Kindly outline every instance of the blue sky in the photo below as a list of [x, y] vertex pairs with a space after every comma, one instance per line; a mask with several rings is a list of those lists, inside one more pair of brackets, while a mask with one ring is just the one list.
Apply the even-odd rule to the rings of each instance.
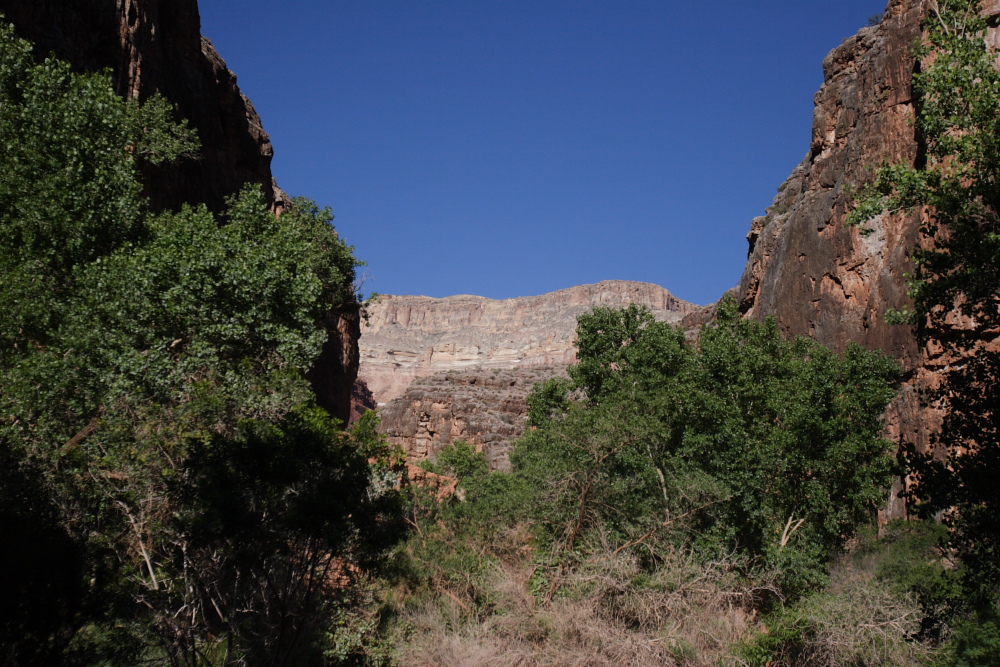
[[442, 296], [463, 293], [499, 298], [533, 295], [607, 278], [656, 282], [689, 301], [708, 304], [740, 280], [746, 257], [746, 231], [809, 148], [814, 95], [822, 82], [822, 61], [826, 54], [885, 8], [885, 0], [806, 0], [693, 2], [618, 0], [201, 0], [202, 32], [213, 41], [261, 115], [275, 147], [274, 171], [280, 185], [292, 195], [305, 195], [334, 210], [338, 231], [369, 264], [364, 292]]

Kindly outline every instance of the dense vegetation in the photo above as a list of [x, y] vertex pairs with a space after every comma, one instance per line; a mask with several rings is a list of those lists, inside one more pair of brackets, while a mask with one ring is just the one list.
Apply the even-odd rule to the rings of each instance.
[[161, 98], [140, 105], [119, 100], [106, 74], [78, 75], [58, 61], [33, 62], [29, 45], [0, 24], [0, 457], [0, 534], [4, 535], [0, 588], [0, 662], [9, 665], [272, 665], [321, 663], [331, 612], [343, 605], [347, 583], [375, 564], [394, 536], [397, 494], [370, 463], [385, 453], [372, 433], [345, 434], [316, 401], [306, 377], [327, 337], [322, 321], [357, 307], [353, 286], [356, 259], [330, 226], [330, 214], [303, 200], [279, 219], [268, 210], [261, 192], [249, 187], [231, 200], [226, 213], [218, 218], [202, 206], [154, 215], [141, 195], [139, 163], [180, 159], [197, 151], [197, 139]]
[[732, 299], [720, 303], [717, 322], [702, 331], [697, 348], [686, 344], [682, 332], [654, 320], [647, 310], [634, 306], [622, 311], [601, 309], [581, 318], [577, 330], [581, 361], [569, 370], [579, 399], [566, 400], [520, 441], [512, 457], [515, 475], [527, 481], [535, 520], [544, 526], [545, 543], [568, 555], [595, 530], [613, 544], [656, 556], [658, 549], [679, 547], [678, 538], [713, 556], [728, 554], [785, 572], [784, 590], [796, 592], [820, 581], [822, 567], [877, 507], [891, 470], [890, 445], [880, 437], [880, 416], [894, 392], [891, 386], [898, 371], [892, 361], [852, 345], [841, 358], [808, 339], [786, 340], [772, 320], [762, 323], [741, 320]]
[[[1000, 74], [982, 36], [987, 26], [967, 0], [939, 0], [929, 14], [925, 67], [917, 77], [919, 127], [927, 159], [915, 167], [885, 165], [861, 198], [855, 222], [914, 208], [928, 213], [912, 283], [915, 311], [896, 315], [914, 325], [921, 339], [964, 357], [929, 400], [946, 410], [939, 459], [908, 453], [919, 510], [944, 521], [889, 526], [878, 539], [870, 526], [897, 466], [879, 421], [900, 374], [893, 361], [853, 345], [840, 356], [806, 339], [787, 340], [773, 321], [746, 322], [728, 300], [695, 342], [638, 307], [596, 310], [578, 321], [579, 362], [566, 377], [537, 386], [530, 399], [530, 428], [514, 447], [511, 471], [490, 472], [484, 457], [462, 442], [425, 465], [434, 484], [405, 485], [371, 415], [348, 433], [318, 406], [306, 376], [318, 359], [330, 315], [356, 309], [353, 252], [332, 232], [330, 213], [303, 199], [279, 219], [269, 211], [260, 192], [248, 187], [217, 217], [201, 206], [155, 214], [141, 195], [140, 164], [192, 158], [198, 141], [162, 98], [139, 104], [120, 101], [104, 74], [78, 75], [58, 61], [33, 62], [29, 45], [0, 24], [0, 532], [4, 537], [0, 584], [0, 662], [12, 665], [630, 664], [837, 665], [994, 665], [1000, 660], [999, 353], [984, 344], [1000, 327]], [[401, 545], [403, 513], [411, 531]], [[969, 319], [956, 329], [953, 310]]]
[[[872, 524], [895, 468], [892, 445], [881, 437], [881, 415], [893, 395], [899, 371], [893, 360], [853, 345], [840, 356], [807, 339], [786, 340], [774, 321], [744, 321], [731, 298], [720, 303], [716, 321], [703, 329], [696, 344], [640, 307], [597, 310], [578, 319], [579, 364], [569, 367], [570, 377], [538, 385], [530, 398], [530, 428], [513, 448], [510, 472], [489, 472], [484, 457], [464, 442], [451, 446], [427, 467], [431, 473], [458, 477], [460, 501], [417, 489], [409, 512], [414, 533], [401, 553], [399, 582], [385, 597], [397, 609], [396, 637], [404, 664], [576, 664], [769, 664], [776, 659], [796, 664], [913, 665], [928, 647], [906, 637], [919, 629], [918, 614], [900, 577], [876, 572], [887, 558], [875, 544], [863, 564], [843, 560], [844, 545]], [[900, 543], [911, 544], [908, 530], [901, 530]], [[870, 626], [853, 626], [860, 617]]]
[[922, 213], [922, 238], [914, 252], [915, 271], [910, 282], [914, 308], [895, 317], [912, 325], [920, 341], [962, 362], [950, 364], [942, 374], [940, 385], [927, 391], [926, 403], [940, 409], [945, 417], [933, 453], [908, 452], [915, 483], [911, 495], [926, 516], [940, 515], [950, 530], [944, 542], [945, 552], [955, 565], [923, 596], [929, 631], [943, 638], [953, 634], [954, 665], [1000, 665], [1000, 483], [1000, 353], [994, 341], [1000, 329], [1000, 77], [995, 51], [986, 41], [987, 21], [981, 14], [982, 3], [968, 0], [940, 0], [932, 5], [926, 24], [928, 38], [918, 53], [925, 66], [915, 77], [918, 131], [925, 144], [925, 157], [914, 166], [887, 163], [878, 170], [874, 183], [863, 193], [853, 221], [867, 225], [884, 213]]

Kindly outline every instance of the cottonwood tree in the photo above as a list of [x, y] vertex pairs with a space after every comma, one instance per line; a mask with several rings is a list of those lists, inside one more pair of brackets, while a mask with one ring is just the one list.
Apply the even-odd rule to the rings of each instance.
[[566, 384], [550, 383], [539, 387], [531, 400], [536, 425], [517, 444], [512, 455], [513, 474], [535, 490], [532, 517], [552, 547], [569, 553], [594, 536], [620, 547], [647, 553], [686, 545], [711, 555], [739, 553], [749, 561], [769, 564], [787, 573], [786, 590], [796, 592], [821, 582], [825, 565], [857, 527], [869, 521], [882, 498], [893, 467], [890, 444], [881, 437], [881, 414], [895, 392], [897, 364], [882, 355], [852, 345], [840, 356], [807, 339], [786, 340], [774, 321], [743, 321], [731, 299], [720, 304], [718, 321], [703, 328], [697, 346], [685, 342], [684, 335], [636, 305], [623, 310], [600, 308], [578, 320], [580, 363], [569, 370], [582, 397], [574, 398]]

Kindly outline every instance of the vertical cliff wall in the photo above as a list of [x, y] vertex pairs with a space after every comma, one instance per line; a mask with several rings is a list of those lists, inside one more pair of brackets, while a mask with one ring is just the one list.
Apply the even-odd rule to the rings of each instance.
[[[854, 201], [853, 191], [873, 178], [872, 166], [887, 160], [919, 165], [924, 148], [914, 125], [912, 75], [920, 65], [913, 56], [913, 47], [921, 37], [921, 23], [928, 9], [926, 0], [892, 0], [880, 25], [864, 29], [831, 52], [824, 62], [825, 82], [817, 95], [810, 153], [781, 187], [767, 215], [754, 220], [748, 238], [750, 245], [748, 262], [737, 294], [743, 310], [753, 317], [776, 316], [786, 333], [808, 335], [838, 350], [852, 342], [884, 351], [900, 360], [907, 374], [902, 392], [887, 412], [887, 434], [900, 444], [910, 443], [926, 451], [941, 423], [939, 413], [920, 402], [922, 391], [936, 387], [943, 373], [959, 361], [933, 346], [920, 347], [909, 327], [885, 324], [886, 310], [908, 306], [906, 279], [914, 246], [919, 240], [919, 216], [883, 215], [872, 222], [869, 236], [843, 224]], [[1000, 2], [993, 0], [982, 5], [995, 20], [1000, 14]], [[994, 46], [1000, 44], [997, 26], [987, 37]], [[903, 509], [895, 499], [887, 515], [899, 515]]]
[[754, 220], [749, 235], [749, 257], [737, 295], [743, 311], [759, 319], [773, 314], [787, 334], [810, 336], [839, 351], [851, 342], [886, 352], [900, 361], [908, 374], [903, 390], [887, 413], [889, 436], [898, 442], [912, 442], [926, 448], [934, 417], [920, 406], [918, 392], [933, 372], [935, 363], [918, 345], [909, 327], [888, 325], [884, 320], [887, 310], [908, 305], [906, 275], [911, 269], [910, 255], [918, 238], [919, 218], [884, 215], [872, 223], [873, 232], [867, 236], [843, 223], [854, 202], [854, 191], [873, 177], [872, 166], [887, 160], [914, 163], [921, 159], [921, 144], [915, 133], [912, 76], [918, 65], [912, 50], [920, 37], [924, 6], [920, 0], [892, 0], [880, 25], [865, 28], [831, 52], [823, 63], [825, 82], [817, 94], [811, 145], [807, 156], [781, 187], [767, 215]]
[[567, 366], [576, 360], [575, 336], [577, 317], [599, 306], [616, 307], [638, 304], [649, 308], [657, 319], [679, 325], [685, 317], [702, 313], [701, 307], [679, 299], [658, 285], [628, 281], [605, 281], [595, 284], [578, 286], [539, 296], [500, 300], [462, 294], [441, 299], [417, 296], [384, 296], [370, 309], [361, 340], [361, 365], [357, 398], [384, 405], [380, 410], [381, 431], [413, 461], [434, 456], [456, 440], [466, 440], [485, 454], [493, 469], [507, 469], [512, 442], [525, 431], [528, 409], [527, 398], [535, 384], [566, 373]]
[[535, 384], [557, 376], [566, 377], [565, 366], [527, 366], [510, 369], [482, 368], [438, 372], [430, 377], [417, 377], [401, 396], [391, 401], [378, 412], [381, 420], [380, 432], [386, 435], [390, 444], [398, 445], [412, 462], [435, 457], [444, 449], [458, 440], [465, 440], [485, 455], [492, 470], [510, 470], [509, 457], [513, 442], [523, 434], [527, 426], [529, 406], [527, 400]]
[[749, 236], [750, 252], [738, 295], [743, 310], [756, 318], [774, 314], [788, 333], [811, 336], [839, 350], [851, 341], [886, 351], [911, 366], [918, 362], [919, 354], [911, 334], [903, 327], [886, 326], [883, 316], [887, 309], [906, 305], [905, 274], [910, 270], [910, 254], [917, 237], [916, 220], [886, 217], [874, 222], [874, 233], [866, 236], [843, 223], [854, 202], [853, 189], [870, 180], [871, 166], [887, 159], [912, 163], [918, 157], [919, 145], [914, 135], [912, 73], [916, 64], [911, 50], [920, 36], [921, 2], [893, 0], [881, 25], [864, 29], [829, 54], [823, 64], [825, 81], [817, 96], [810, 152], [781, 188], [766, 216], [754, 220]]
[[147, 172], [148, 194], [155, 207], [175, 209], [185, 202], [206, 203], [212, 210], [221, 210], [226, 197], [238, 191], [245, 182], [259, 183], [273, 204], [284, 206], [285, 197], [273, 182], [270, 165], [273, 154], [270, 139], [250, 101], [240, 91], [235, 77], [209, 42], [202, 37], [197, 0], [0, 0], [0, 12], [13, 24], [20, 35], [36, 44], [36, 55], [41, 58], [53, 53], [83, 71], [111, 69], [117, 90], [123, 97], [144, 99], [157, 92], [169, 99], [197, 131], [202, 144], [201, 158]]
[[[54, 54], [81, 71], [111, 70], [118, 93], [125, 98], [144, 100], [157, 92], [167, 98], [199, 134], [201, 158], [150, 170], [145, 174], [146, 191], [155, 209], [177, 209], [184, 203], [203, 203], [213, 210], [223, 210], [225, 198], [239, 191], [245, 182], [258, 183], [278, 213], [287, 205], [287, 197], [275, 184], [271, 174], [272, 144], [252, 103], [240, 92], [236, 78], [208, 40], [202, 37], [197, 0], [0, 0], [0, 10], [21, 36], [34, 42], [38, 59]], [[358, 313], [351, 312], [335, 315], [325, 324], [330, 337], [311, 377], [320, 404], [346, 423], [350, 415], [351, 391], [358, 373]]]

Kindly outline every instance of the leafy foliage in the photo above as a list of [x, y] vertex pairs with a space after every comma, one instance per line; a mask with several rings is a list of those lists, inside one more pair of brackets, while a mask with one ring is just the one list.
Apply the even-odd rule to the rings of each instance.
[[535, 518], [553, 542], [572, 552], [582, 533], [595, 529], [624, 547], [650, 549], [658, 541], [692, 540], [715, 555], [736, 551], [795, 573], [787, 583], [792, 588], [818, 581], [818, 569], [877, 505], [892, 467], [889, 444], [880, 438], [880, 414], [893, 395], [892, 383], [899, 373], [892, 361], [852, 345], [841, 358], [809, 340], [785, 341], [773, 320], [761, 323], [741, 320], [733, 302], [721, 303], [718, 324], [704, 328], [697, 349], [685, 344], [683, 335], [634, 305], [623, 311], [600, 309], [579, 319], [580, 362], [570, 373], [587, 399], [568, 403], [562, 414], [522, 437], [512, 457], [515, 474], [525, 477], [537, 491]]
[[[375, 566], [399, 533], [398, 477], [388, 448], [367, 424], [347, 434], [316, 403], [307, 377], [329, 335], [324, 324], [333, 314], [358, 308], [352, 286], [357, 260], [330, 226], [331, 213], [301, 199], [280, 219], [269, 211], [260, 190], [247, 187], [218, 219], [203, 206], [154, 216], [143, 199], [136, 162], [176, 160], [196, 148], [189, 129], [172, 121], [172, 109], [161, 99], [141, 107], [118, 99], [106, 74], [77, 75], [56, 60], [33, 64], [29, 46], [0, 25], [0, 265], [0, 474], [4, 483], [3, 532], [25, 540], [21, 569], [6, 578], [49, 563], [61, 572], [46, 588], [4, 579], [3, 588], [22, 618], [2, 627], [5, 659], [13, 664], [134, 664], [141, 660], [173, 665], [308, 664], [321, 660], [325, 619], [363, 569]], [[39, 615], [39, 603], [56, 609]]]
[[[859, 582], [844, 593], [825, 594], [828, 566], [881, 504], [893, 465], [891, 444], [881, 438], [881, 416], [900, 372], [892, 360], [854, 346], [839, 356], [809, 340], [785, 340], [775, 323], [742, 320], [733, 301], [722, 302], [717, 322], [704, 328], [696, 345], [637, 305], [621, 310], [599, 309], [578, 319], [579, 364], [570, 368], [571, 381], [559, 379], [537, 385], [529, 401], [532, 422], [511, 453], [512, 470], [487, 473], [486, 459], [465, 442], [455, 443], [424, 468], [457, 481], [456, 494], [444, 499], [433, 489], [412, 488], [409, 516], [414, 532], [401, 551], [399, 581], [384, 598], [400, 615], [384, 627], [405, 659], [481, 665], [491, 655], [525, 656], [556, 655], [555, 663], [572, 659], [610, 665], [624, 655], [637, 664], [722, 664], [727, 659], [762, 665], [791, 653], [858, 664], [908, 665], [925, 647], [909, 645], [906, 634], [920, 626], [910, 597], [887, 579], [872, 587]], [[850, 626], [860, 610], [876, 625], [860, 631]], [[762, 613], [770, 612], [771, 634], [760, 638]], [[840, 640], [854, 642], [838, 652]]]
[[851, 220], [863, 225], [885, 212], [923, 212], [922, 241], [914, 251], [916, 270], [910, 285], [915, 308], [906, 314], [919, 339], [963, 360], [944, 371], [941, 385], [926, 398], [946, 413], [935, 447], [941, 456], [909, 452], [910, 465], [917, 480], [914, 496], [925, 515], [940, 515], [952, 529], [949, 542], [959, 560], [958, 587], [946, 602], [938, 599], [928, 612], [939, 620], [958, 619], [971, 614], [986, 626], [995, 623], [1000, 587], [1000, 494], [995, 480], [1000, 472], [1000, 356], [991, 342], [1000, 330], [1000, 114], [1000, 74], [996, 66], [996, 52], [986, 43], [987, 22], [980, 3], [967, 0], [940, 0], [932, 5], [926, 24], [928, 40], [918, 51], [924, 67], [915, 77], [918, 130], [926, 145], [926, 159], [914, 166], [887, 163], [878, 170], [874, 183], [863, 193]]
[[[468, 534], [478, 534], [471, 552], [490, 553], [490, 540], [520, 525], [531, 525], [538, 541], [540, 570], [554, 593], [566, 569], [595, 549], [635, 553], [651, 568], [675, 550], [693, 548], [707, 559], [737, 557], [745, 568], [781, 571], [785, 593], [797, 594], [822, 583], [825, 565], [859, 526], [868, 522], [882, 499], [893, 465], [890, 443], [880, 438], [882, 412], [893, 395], [898, 369], [892, 360], [852, 345], [841, 357], [806, 339], [786, 341], [774, 322], [742, 321], [733, 302], [724, 301], [716, 324], [704, 328], [697, 347], [685, 342], [684, 335], [635, 305], [623, 310], [599, 309], [578, 319], [580, 363], [569, 370], [575, 382], [555, 381], [539, 385], [530, 399], [533, 426], [518, 441], [511, 456], [512, 472], [486, 474], [468, 460], [472, 453], [454, 447], [440, 454], [436, 471], [457, 475], [465, 502], [431, 506], [422, 536], [432, 544], [427, 531], [448, 530], [453, 548]], [[441, 565], [443, 554], [426, 559]]]

